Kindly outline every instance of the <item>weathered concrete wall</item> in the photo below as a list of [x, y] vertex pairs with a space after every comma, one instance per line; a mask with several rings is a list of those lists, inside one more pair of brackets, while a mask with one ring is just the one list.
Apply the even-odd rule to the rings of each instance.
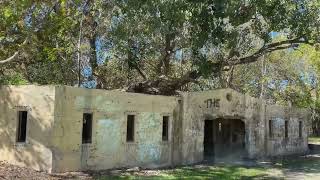
[[246, 128], [246, 148], [248, 155], [249, 158], [258, 158], [264, 156], [265, 156], [265, 139], [266, 129], [267, 127], [265, 123], [265, 112], [266, 106], [265, 101], [251, 97], [247, 95], [242, 95], [245, 99], [245, 106], [244, 104], [245, 112], [245, 116], [244, 116]]
[[[241, 94], [229, 89], [221, 89], [217, 90], [202, 92], [187, 93], [183, 94], [183, 116], [182, 127], [183, 131], [182, 140], [182, 153], [182, 163], [187, 164], [198, 162], [203, 159], [204, 120], [215, 120], [219, 118], [226, 119], [241, 119], [245, 124], [245, 146], [248, 158], [256, 158], [268, 156], [285, 155], [297, 153], [303, 153], [307, 151], [307, 141], [308, 113], [305, 109], [289, 108], [290, 111], [284, 109], [277, 106], [267, 106], [264, 100], [253, 98], [247, 95]], [[268, 136], [268, 120], [272, 117], [277, 118], [280, 122], [276, 122], [278, 128], [274, 129], [274, 133], [278, 133], [271, 140]], [[280, 120], [285, 118], [290, 119], [289, 132], [289, 138], [284, 139], [284, 121]], [[298, 138], [298, 119], [303, 121], [303, 138]]]
[[[117, 92], [115, 91], [91, 90], [68, 87], [59, 87], [56, 91], [56, 103], [55, 124], [53, 144], [54, 150], [54, 171], [67, 171], [85, 169], [105, 169], [117, 167], [140, 166], [147, 167], [169, 166], [172, 162], [172, 125], [178, 116], [175, 110], [178, 105], [178, 98], [174, 97], [154, 96], [139, 94]], [[82, 145], [81, 139], [82, 129], [82, 117], [85, 112], [93, 113], [93, 119], [92, 144]], [[126, 142], [127, 115], [135, 115], [135, 142]], [[169, 142], [162, 141], [162, 116], [170, 116], [169, 125]]]
[[[138, 166], [151, 168], [155, 167], [195, 163], [203, 160], [204, 124], [205, 120], [230, 119], [227, 121], [240, 120], [245, 123], [245, 148], [248, 157], [254, 158], [268, 156], [293, 154], [307, 152], [308, 111], [303, 109], [266, 105], [265, 101], [242, 94], [230, 89], [221, 89], [203, 92], [182, 93], [180, 97], [173, 97], [157, 96], [101, 90], [92, 90], [62, 86], [51, 87], [31, 86], [1, 86], [0, 94], [0, 160], [6, 160], [14, 164], [29, 166], [35, 169], [58, 172], [91, 169], [95, 170], [122, 167]], [[18, 110], [27, 110], [29, 115], [27, 127], [27, 143], [16, 143], [17, 114]], [[93, 113], [92, 136], [92, 144], [82, 144], [83, 113]], [[135, 115], [135, 142], [126, 142], [127, 115]], [[169, 116], [169, 141], [162, 141], [162, 116]], [[289, 138], [284, 137], [284, 121], [289, 120]], [[269, 120], [274, 120], [273, 137], [269, 137]], [[299, 120], [303, 121], [302, 137], [299, 137]]]
[[[269, 128], [267, 130], [267, 140], [266, 147], [268, 156], [282, 155], [297, 154], [306, 153], [308, 149], [308, 140], [307, 142], [308, 135], [308, 131], [307, 127], [309, 126], [308, 121], [304, 121], [308, 118], [309, 113], [304, 109], [300, 109], [280, 106], [274, 105], [268, 105], [266, 111], [266, 123], [269, 127], [269, 120], [273, 120], [272, 136], [270, 136]], [[285, 137], [285, 121], [288, 121], [288, 138]], [[302, 123], [302, 137], [299, 137], [299, 121], [303, 122]]]
[[[184, 131], [183, 134], [183, 163], [187, 164], [201, 161], [203, 158], [204, 120], [214, 120], [218, 118], [231, 119], [240, 119], [245, 122], [246, 142], [246, 147], [250, 156], [257, 156], [261, 153], [260, 149], [263, 149], [264, 135], [264, 128], [258, 129], [259, 125], [263, 127], [264, 121], [263, 114], [260, 113], [263, 109], [262, 101], [236, 92], [230, 89], [220, 89], [211, 91], [203, 92], [185, 93], [183, 96], [184, 107], [183, 126]], [[255, 149], [258, 146], [263, 146], [260, 148]]]
[[[31, 167], [37, 170], [51, 171], [52, 161], [52, 153], [50, 149], [50, 142], [54, 118], [54, 105], [55, 93], [54, 95], [55, 88], [51, 86], [33, 86], [0, 86], [0, 159], [18, 165]], [[16, 134], [18, 118], [18, 111], [28, 111], [27, 130], [26, 143], [16, 143]]]

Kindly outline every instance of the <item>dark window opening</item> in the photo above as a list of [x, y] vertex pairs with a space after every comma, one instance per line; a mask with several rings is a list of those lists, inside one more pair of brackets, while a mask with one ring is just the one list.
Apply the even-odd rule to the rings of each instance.
[[302, 121], [299, 121], [299, 136], [301, 139], [302, 135]]
[[26, 111], [19, 111], [18, 114], [18, 121], [17, 132], [17, 136], [16, 141], [19, 142], [25, 142], [26, 140], [26, 134], [27, 124], [27, 120], [28, 112]]
[[133, 142], [134, 140], [134, 122], [135, 116], [133, 115], [128, 115], [127, 118], [127, 136], [126, 138], [127, 142]]
[[285, 121], [285, 138], [288, 138], [288, 121]]
[[164, 141], [168, 141], [169, 137], [168, 135], [169, 125], [169, 116], [163, 116], [163, 124], [162, 128], [163, 126], [162, 131], [162, 140]]
[[214, 141], [215, 125], [215, 121], [211, 120], [205, 120], [204, 125], [204, 139], [203, 143], [204, 151], [204, 157], [205, 159], [209, 159], [214, 156], [215, 147], [214, 145]]
[[83, 121], [82, 138], [82, 144], [91, 143], [92, 143], [92, 119], [93, 115], [90, 113], [84, 113], [83, 116]]
[[273, 136], [273, 120], [269, 120], [269, 137], [272, 138]]

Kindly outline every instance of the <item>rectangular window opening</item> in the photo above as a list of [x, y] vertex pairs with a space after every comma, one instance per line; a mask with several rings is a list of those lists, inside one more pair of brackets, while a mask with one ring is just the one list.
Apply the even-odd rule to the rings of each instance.
[[302, 136], [302, 121], [299, 121], [299, 138], [303, 137]]
[[273, 136], [273, 120], [269, 120], [269, 137], [272, 138]]
[[129, 142], [133, 142], [134, 140], [134, 127], [135, 129], [134, 124], [135, 116], [133, 115], [128, 115], [127, 118], [127, 134], [126, 141]]
[[18, 114], [18, 121], [17, 132], [17, 136], [16, 141], [19, 142], [26, 142], [26, 136], [27, 122], [28, 112], [26, 111], [19, 111]]
[[169, 137], [168, 133], [169, 129], [169, 116], [163, 116], [163, 120], [162, 133], [162, 140], [164, 141], [168, 141]]
[[285, 121], [285, 138], [288, 138], [288, 121]]
[[93, 115], [90, 113], [84, 113], [83, 116], [83, 121], [82, 138], [82, 144], [92, 143], [92, 121]]

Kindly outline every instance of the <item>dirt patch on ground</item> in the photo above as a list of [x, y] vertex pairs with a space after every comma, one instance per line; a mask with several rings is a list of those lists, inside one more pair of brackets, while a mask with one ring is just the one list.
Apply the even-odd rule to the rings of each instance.
[[2, 161], [0, 161], [0, 180], [24, 179], [27, 180], [42, 180], [46, 179], [50, 180], [71, 179], [81, 179], [85, 180], [88, 179], [92, 179], [90, 175], [84, 173], [78, 172], [67, 173], [59, 174], [50, 174], [43, 172], [39, 172], [29, 168], [26, 168], [13, 165], [10, 164]]
[[16, 166], [3, 162], [0, 161], [0, 179], [56, 179], [51, 177], [50, 176], [43, 172], [37, 172], [27, 168], [24, 168]]

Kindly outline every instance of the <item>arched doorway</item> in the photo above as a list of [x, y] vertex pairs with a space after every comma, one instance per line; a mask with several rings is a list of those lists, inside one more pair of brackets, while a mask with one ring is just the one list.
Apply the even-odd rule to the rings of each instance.
[[220, 119], [209, 120], [205, 120], [204, 125], [204, 160], [210, 160], [220, 158], [228, 158], [232, 159], [241, 158], [245, 155], [245, 124], [242, 120], [238, 119], [226, 119], [218, 118]]

